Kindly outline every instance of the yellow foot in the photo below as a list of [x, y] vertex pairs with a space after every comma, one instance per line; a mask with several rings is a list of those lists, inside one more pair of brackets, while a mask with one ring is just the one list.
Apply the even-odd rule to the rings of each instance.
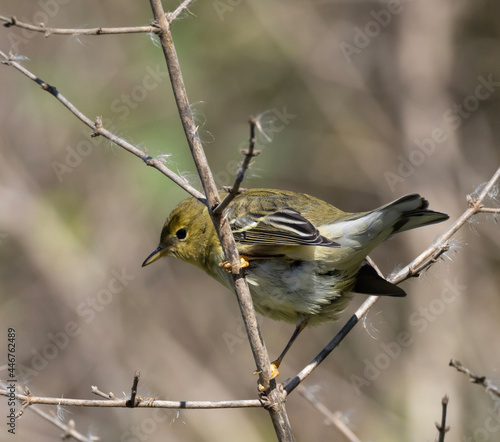
[[[224, 271], [229, 272], [227, 273], [232, 273], [232, 266], [230, 262], [229, 261], [225, 261], [220, 263], [219, 262], [219, 267], [223, 267]], [[240, 268], [245, 268], [249, 266], [249, 263], [245, 257], [240, 257]]]
[[[280, 373], [278, 367], [279, 367], [279, 363], [280, 362], [276, 361], [271, 363], [271, 375], [269, 379], [267, 380], [271, 380], [276, 378]], [[266, 391], [266, 389], [260, 382], [258, 385], [258, 389], [261, 393], [262, 392]], [[252, 374], [257, 375], [261, 374], [260, 373], [259, 371], [256, 371]]]

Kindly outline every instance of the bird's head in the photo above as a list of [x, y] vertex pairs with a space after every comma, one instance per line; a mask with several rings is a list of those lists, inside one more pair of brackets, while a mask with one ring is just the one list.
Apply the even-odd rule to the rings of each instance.
[[203, 268], [206, 262], [206, 258], [212, 241], [218, 241], [217, 237], [206, 206], [194, 198], [188, 198], [180, 203], [171, 213], [167, 219], [162, 230], [158, 247], [146, 258], [142, 265], [144, 267], [154, 262], [164, 256], [173, 256], [184, 261], [191, 263]]

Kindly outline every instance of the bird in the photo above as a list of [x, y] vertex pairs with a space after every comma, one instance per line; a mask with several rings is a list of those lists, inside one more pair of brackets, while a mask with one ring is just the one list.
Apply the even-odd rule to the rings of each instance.
[[[293, 343], [307, 325], [316, 325], [337, 320], [351, 299], [353, 292], [370, 295], [405, 297], [405, 291], [380, 276], [367, 260], [367, 256], [375, 247], [394, 234], [447, 220], [449, 215], [428, 209], [429, 202], [418, 194], [406, 195], [372, 211], [353, 213], [345, 212], [322, 200], [303, 193], [273, 189], [247, 189], [237, 194], [225, 210], [240, 256], [245, 277], [248, 283], [254, 306], [257, 312], [272, 319], [296, 323], [295, 331], [282, 352], [272, 364], [273, 378], [278, 375], [281, 362]], [[159, 246], [142, 262], [144, 267], [165, 256], [171, 256], [194, 265], [228, 288], [234, 291], [229, 264], [226, 260], [207, 206], [194, 197], [189, 197], [180, 203], [168, 216], [161, 232]]]

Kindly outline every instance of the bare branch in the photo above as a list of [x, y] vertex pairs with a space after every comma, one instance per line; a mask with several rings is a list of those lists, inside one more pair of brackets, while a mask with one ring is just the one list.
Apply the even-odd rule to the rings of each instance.
[[[262, 403], [259, 399], [249, 400], [219, 401], [169, 401], [157, 400], [154, 398], [136, 397], [136, 401], [135, 408], [156, 408], [179, 409], [204, 409], [235, 408], [262, 407]], [[125, 408], [129, 407], [128, 403], [129, 399], [114, 399], [108, 400], [90, 399], [75, 399], [65, 398], [43, 397], [21, 394], [15, 394], [16, 399], [24, 403], [26, 402], [30, 405], [35, 404], [86, 407]], [[0, 389], [0, 396], [9, 396], [9, 392], [4, 389]]]
[[[388, 279], [391, 283], [397, 284], [411, 277], [419, 274], [422, 270], [431, 267], [436, 261], [438, 256], [440, 256], [448, 250], [448, 241], [473, 215], [477, 214], [484, 200], [492, 189], [500, 179], [500, 167], [486, 184], [479, 195], [474, 200], [470, 206], [446, 232], [441, 236], [427, 249], [407, 266]], [[284, 386], [285, 391], [289, 394], [307, 377], [311, 374], [314, 370], [340, 343], [351, 330], [378, 300], [380, 296], [370, 296], [366, 300], [359, 308], [338, 333], [315, 358]]]
[[438, 430], [439, 437], [438, 438], [438, 442], [444, 442], [445, 438], [445, 434], [450, 430], [450, 426], [446, 426], [447, 410], [449, 399], [447, 395], [445, 395], [442, 399], [442, 414], [441, 423], [435, 423], [436, 427]]
[[47, 27], [43, 24], [35, 25], [19, 21], [15, 16], [9, 17], [0, 15], [0, 22], [4, 22], [3, 27], [17, 27], [22, 29], [26, 29], [31, 31], [43, 33], [45, 37], [49, 37], [51, 35], [108, 35], [127, 34], [148, 33], [156, 33], [158, 29], [154, 26], [127, 27], [105, 28], [101, 27], [93, 28], [51, 28]]
[[475, 374], [470, 370], [462, 365], [459, 361], [452, 359], [449, 364], [451, 366], [455, 368], [460, 372], [466, 374], [469, 378], [470, 382], [483, 386], [490, 395], [500, 398], [500, 389], [494, 385], [492, 381], [488, 379], [484, 376], [479, 376]]
[[169, 14], [169, 20], [172, 21], [176, 19], [179, 15], [181, 13], [185, 10], [187, 10], [189, 13], [188, 7], [192, 2], [194, 0], [184, 0], [174, 12], [170, 13]]
[[310, 388], [308, 389], [300, 385], [297, 392], [306, 399], [332, 424], [351, 442], [361, 442], [361, 441], [341, 418], [341, 413], [339, 412], [334, 413], [328, 409], [325, 405], [320, 402], [312, 392]]
[[165, 14], [161, 0], [150, 0], [151, 7], [159, 29], [159, 36], [167, 65], [178, 110], [191, 152], [207, 198], [207, 205], [220, 241], [226, 259], [231, 265], [235, 291], [256, 365], [260, 384], [266, 393], [266, 407], [270, 414], [279, 441], [293, 441], [294, 439], [284, 405], [286, 394], [283, 389], [278, 387], [272, 376], [270, 361], [264, 342], [261, 335], [248, 285], [240, 267], [241, 262], [237, 247], [227, 218], [220, 214], [214, 214], [213, 209], [220, 204], [220, 200], [215, 183], [204, 152], [193, 117], [171, 33], [171, 17]]
[[205, 196], [196, 189], [188, 184], [185, 179], [176, 174], [165, 166], [162, 160], [153, 158], [148, 155], [143, 151], [102, 127], [102, 120], [99, 116], [95, 122], [90, 119], [77, 108], [54, 87], [37, 77], [37, 76], [17, 62], [8, 57], [8, 56], [0, 50], [0, 56], [4, 58], [0, 63], [13, 67], [41, 86], [44, 91], [48, 92], [52, 95], [60, 102], [74, 115], [81, 121], [93, 130], [93, 136], [102, 136], [143, 160], [146, 164], [158, 170], [178, 185], [196, 198], [205, 203]]
[[[61, 436], [62, 439], [70, 437], [81, 442], [95, 442], [96, 438], [90, 438], [85, 436], [76, 430], [74, 420], [70, 420], [68, 424], [63, 422], [55, 416], [50, 415], [36, 406], [32, 400], [33, 397], [27, 386], [24, 388], [26, 395], [14, 395], [22, 404], [22, 406], [16, 417], [17, 420], [23, 415], [26, 409], [29, 409], [43, 418], [56, 426], [64, 432]], [[2, 382], [0, 382], [0, 386], [2, 390], [0, 390], [0, 395], [9, 396], [5, 394], [7, 390], [3, 390], [7, 386]], [[53, 404], [59, 406], [61, 399], [58, 399], [58, 402]]]
[[251, 118], [249, 121], [250, 125], [250, 135], [249, 146], [248, 150], [242, 150], [242, 152], [245, 156], [244, 160], [240, 166], [234, 183], [228, 194], [224, 199], [212, 212], [217, 215], [222, 213], [225, 208], [226, 208], [239, 192], [239, 190], [244, 178], [244, 174], [250, 165], [252, 158], [259, 155], [261, 151], [255, 151], [255, 145], [256, 139], [255, 134], [255, 130], [257, 122], [255, 118]]

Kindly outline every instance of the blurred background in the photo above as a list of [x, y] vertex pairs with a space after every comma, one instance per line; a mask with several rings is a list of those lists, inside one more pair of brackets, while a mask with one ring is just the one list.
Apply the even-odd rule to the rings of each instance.
[[[433, 209], [450, 214], [449, 222], [406, 233], [381, 245], [371, 256], [387, 275], [409, 263], [467, 208], [466, 196], [490, 178], [500, 164], [500, 3], [493, 1], [273, 1], [240, 2], [221, 0], [195, 3], [174, 26], [174, 37], [190, 99], [193, 104], [208, 158], [219, 186], [231, 184], [248, 138], [248, 117], [260, 114], [259, 155], [245, 179], [244, 186], [281, 188], [313, 194], [346, 211], [368, 211], [410, 192], [425, 195]], [[143, 269], [140, 264], [156, 246], [165, 217], [187, 194], [152, 168], [103, 139], [90, 139], [90, 131], [48, 94], [14, 69], [1, 65], [0, 146], [0, 378], [6, 379], [7, 327], [17, 330], [18, 375], [36, 396], [92, 398], [91, 385], [121, 397], [129, 393], [135, 369], [141, 372], [139, 395], [172, 400], [222, 400], [255, 398], [254, 364], [234, 296], [196, 268], [169, 258]], [[449, 395], [450, 440], [500, 440], [500, 418], [489, 395], [447, 365], [452, 357], [495, 381], [499, 379], [500, 286], [499, 227], [493, 214], [474, 217], [453, 239], [453, 248], [423, 276], [403, 283], [408, 298], [380, 300], [369, 313], [364, 327], [359, 325], [305, 383], [330, 410], [340, 412], [361, 441], [431, 441], [437, 436], [434, 422], [441, 419], [441, 397]], [[102, 114], [105, 126], [154, 156], [169, 155], [168, 166], [199, 186], [171, 93], [163, 56], [155, 38], [148, 35], [88, 36], [45, 36], [13, 28], [0, 28], [0, 50], [24, 57], [22, 64], [55, 87], [91, 119]], [[105, 441], [250, 441], [275, 440], [268, 414], [262, 410], [171, 411], [66, 408], [58, 411], [66, 422], [74, 418], [77, 430]], [[72, 0], [32, 1], [0, 2], [0, 15], [54, 27], [98, 27], [147, 25], [152, 17], [148, 1], [128, 3]], [[283, 363], [280, 380], [293, 376], [331, 339], [365, 297], [357, 294], [343, 321], [305, 330]], [[293, 393], [286, 405], [297, 441], [345, 440], [303, 397]], [[62, 432], [29, 411], [17, 422], [17, 440], [54, 441]], [[291, 334], [294, 325], [259, 318], [270, 357], [276, 357]], [[166, 9], [174, 10], [179, 3], [165, 0]], [[487, 204], [499, 207], [494, 191]], [[6, 398], [0, 398], [0, 410], [6, 410]]]

